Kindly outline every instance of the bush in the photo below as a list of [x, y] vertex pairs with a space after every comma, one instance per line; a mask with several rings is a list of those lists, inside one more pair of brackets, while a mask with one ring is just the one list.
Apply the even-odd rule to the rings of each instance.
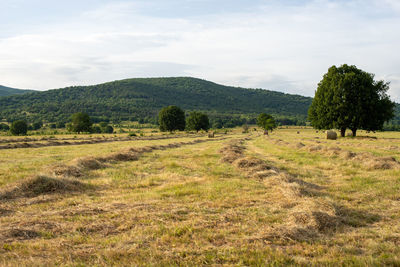
[[74, 132], [80, 133], [81, 132], [90, 132], [92, 124], [92, 123], [88, 114], [79, 112], [74, 114], [71, 117], [71, 122], [69, 125], [68, 130]]
[[65, 123], [61, 121], [60, 121], [56, 123], [56, 128], [60, 129], [61, 128], [65, 128]]
[[0, 123], [0, 131], [7, 131], [11, 128], [6, 124], [4, 123]]
[[159, 126], [161, 131], [167, 131], [171, 132], [175, 130], [178, 130], [183, 131], [185, 128], [186, 121], [185, 120], [185, 114], [183, 110], [176, 106], [167, 106], [169, 107], [164, 107], [159, 113]]
[[188, 118], [186, 123], [188, 131], [189, 130], [196, 130], [197, 133], [199, 130], [203, 130], [208, 131], [210, 125], [209, 120], [207, 115], [199, 112], [193, 111], [195, 112], [191, 112]]
[[33, 123], [32, 126], [33, 130], [38, 130], [43, 127], [43, 122], [41, 121], [37, 121]]
[[11, 126], [10, 129], [11, 134], [16, 135], [26, 135], [27, 133], [28, 127], [26, 122], [21, 120], [17, 120], [19, 121], [14, 121]]
[[108, 125], [103, 128], [102, 129], [102, 133], [110, 133], [110, 134], [114, 132], [114, 128], [112, 126]]
[[93, 126], [91, 130], [92, 133], [102, 133], [102, 131], [100, 127], [98, 126]]

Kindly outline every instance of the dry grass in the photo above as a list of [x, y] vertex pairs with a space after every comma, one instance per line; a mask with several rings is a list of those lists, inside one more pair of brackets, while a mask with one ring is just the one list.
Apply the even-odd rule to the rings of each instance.
[[0, 193], [0, 199], [13, 199], [23, 197], [33, 197], [46, 194], [77, 192], [84, 190], [86, 187], [84, 184], [77, 180], [63, 178], [61, 179], [50, 177], [43, 175], [40, 175], [27, 179], [21, 182], [9, 189], [7, 189]]
[[[24, 149], [25, 162], [17, 150], [7, 150], [0, 157], [0, 167], [9, 163], [8, 176], [15, 172], [20, 179], [2, 179], [0, 210], [0, 264], [16, 266], [47, 266], [51, 265], [72, 266], [108, 266], [113, 265], [130, 266], [223, 265], [227, 266], [302, 265], [396, 266], [400, 264], [400, 210], [398, 205], [399, 171], [395, 166], [386, 169], [367, 166], [368, 159], [396, 164], [400, 155], [400, 136], [379, 134], [377, 139], [340, 138], [334, 141], [323, 140], [325, 134], [306, 129], [281, 129], [266, 137], [254, 133], [251, 137], [238, 133], [227, 135], [227, 140], [205, 138], [197, 140], [184, 137], [173, 140], [149, 140], [141, 142], [102, 143], [85, 146], [86, 152], [73, 146]], [[12, 158], [20, 165], [15, 165], [7, 158]], [[299, 142], [305, 146], [297, 148]]]

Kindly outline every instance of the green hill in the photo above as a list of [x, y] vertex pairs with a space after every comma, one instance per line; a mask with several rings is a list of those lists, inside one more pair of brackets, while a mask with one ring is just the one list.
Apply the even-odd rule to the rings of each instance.
[[285, 123], [305, 122], [308, 108], [313, 98], [259, 89], [248, 89], [221, 85], [200, 79], [180, 77], [178, 78], [146, 78], [130, 79], [89, 86], [79, 86], [5, 97], [0, 98], [0, 118], [9, 120], [24, 119], [29, 121], [42, 120], [51, 122], [58, 121], [65, 121], [75, 112], [86, 112], [96, 120], [110, 119], [114, 121], [133, 120], [140, 120], [146, 122], [155, 122], [159, 110], [163, 107], [169, 105], [177, 105], [187, 111], [196, 110], [207, 112], [213, 120], [222, 122], [239, 120], [253, 122], [256, 115], [262, 112], [273, 114]]
[[24, 94], [28, 92], [32, 92], [32, 90], [24, 90], [18, 89], [7, 87], [0, 85], [0, 97], [5, 96], [9, 96], [13, 95]]

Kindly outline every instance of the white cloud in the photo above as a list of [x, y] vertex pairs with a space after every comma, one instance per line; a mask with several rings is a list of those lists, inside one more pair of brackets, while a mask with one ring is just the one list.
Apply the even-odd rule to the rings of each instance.
[[329, 67], [334, 64], [339, 65], [343, 63], [354, 64], [367, 71], [392, 82], [390, 94], [400, 102], [400, 83], [397, 75], [389, 75], [400, 68], [400, 56], [397, 52], [400, 42], [400, 36], [394, 34], [400, 24], [400, 18], [392, 9], [396, 8], [396, 1], [361, 1], [308, 1], [302, 4], [290, 5], [275, 1], [263, 1], [262, 7], [251, 6], [238, 13], [239, 8], [226, 12], [207, 14], [203, 12], [194, 16], [161, 16], [151, 10], [152, 6], [143, 2], [121, 2], [105, 5], [93, 10], [83, 12], [80, 16], [67, 18], [53, 25], [38, 25], [31, 33], [0, 39], [0, 84], [18, 87], [43, 89], [82, 84], [91, 84], [124, 78], [160, 76], [194, 76], [230, 85], [249, 87], [258, 87], [312, 96], [317, 84]]

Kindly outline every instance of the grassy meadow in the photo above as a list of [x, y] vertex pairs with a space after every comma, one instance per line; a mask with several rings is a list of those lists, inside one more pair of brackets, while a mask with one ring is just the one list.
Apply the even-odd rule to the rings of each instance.
[[[293, 128], [281, 128], [265, 137], [260, 130], [244, 133], [239, 129], [209, 139], [206, 135], [175, 135], [165, 139], [140, 139], [76, 145], [66, 145], [5, 149], [0, 150], [0, 265], [7, 266], [172, 266], [231, 265], [237, 266], [326, 265], [374, 266], [379, 265], [400, 266], [400, 132], [371, 133], [359, 132], [359, 137], [327, 140], [323, 132], [311, 129]], [[96, 136], [84, 136], [89, 140]], [[11, 137], [2, 136], [0, 141]]]

